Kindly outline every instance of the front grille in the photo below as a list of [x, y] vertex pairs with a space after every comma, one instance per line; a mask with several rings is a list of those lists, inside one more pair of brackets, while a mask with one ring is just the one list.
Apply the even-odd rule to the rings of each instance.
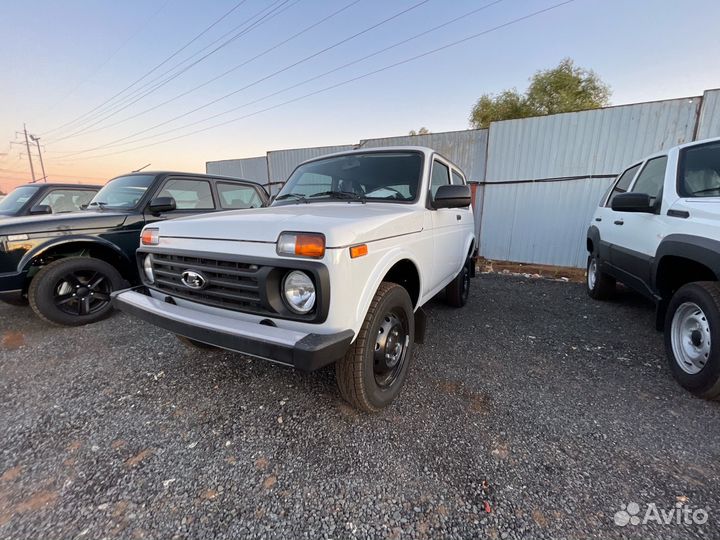
[[[155, 276], [154, 288], [175, 296], [210, 305], [238, 311], [270, 314], [275, 311], [265, 304], [261, 295], [261, 289], [265, 286], [264, 280], [270, 268], [255, 264], [240, 262], [162, 253], [153, 253], [153, 269]], [[201, 273], [206, 280], [206, 285], [201, 289], [193, 289], [182, 283], [182, 273], [189, 270]]]

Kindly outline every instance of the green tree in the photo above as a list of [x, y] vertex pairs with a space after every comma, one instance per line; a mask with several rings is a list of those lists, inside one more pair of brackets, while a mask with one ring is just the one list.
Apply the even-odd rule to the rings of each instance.
[[485, 94], [480, 97], [473, 107], [470, 117], [470, 124], [476, 128], [487, 128], [491, 122], [496, 121], [598, 108], [609, 105], [610, 88], [595, 72], [576, 66], [571, 58], [564, 58], [557, 67], [536, 72], [530, 80], [530, 84], [525, 94], [520, 94], [516, 89], [506, 90], [497, 95]]
[[409, 133], [410, 136], [422, 135], [429, 134], [431, 133], [429, 129], [425, 127], [422, 127], [418, 130], [410, 130]]

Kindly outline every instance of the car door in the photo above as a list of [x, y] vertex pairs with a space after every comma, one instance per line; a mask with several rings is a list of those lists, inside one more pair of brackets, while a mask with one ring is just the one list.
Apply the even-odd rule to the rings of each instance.
[[433, 288], [439, 287], [443, 282], [447, 282], [456, 274], [460, 264], [460, 252], [458, 245], [457, 235], [462, 217], [462, 209], [446, 208], [432, 209], [432, 201], [437, 190], [442, 185], [447, 185], [451, 183], [451, 165], [437, 155], [433, 159], [430, 180], [430, 190], [429, 195], [431, 220], [433, 233], [434, 256], [433, 275]]
[[619, 175], [611, 189], [602, 203], [600, 208], [596, 211], [594, 219], [592, 223], [599, 231], [600, 235], [600, 246], [597, 247], [601, 260], [605, 263], [611, 263], [611, 247], [616, 244], [622, 245], [624, 241], [622, 233], [625, 231], [616, 224], [623, 219], [623, 213], [612, 210], [611, 206], [613, 198], [617, 195], [628, 191], [634, 179], [641, 167], [643, 163], [638, 163], [628, 168]]
[[652, 261], [662, 236], [667, 218], [661, 211], [662, 201], [662, 192], [665, 178], [667, 163], [667, 156], [658, 156], [647, 160], [636, 177], [629, 191], [635, 193], [647, 193], [655, 204], [655, 213], [635, 212], [615, 212], [616, 218], [613, 222], [613, 227], [618, 231], [623, 241], [614, 244], [611, 250], [611, 260], [613, 265], [639, 279], [645, 284], [649, 284]]
[[216, 211], [217, 205], [213, 193], [211, 182], [209, 179], [187, 177], [167, 177], [152, 198], [165, 197], [171, 197], [175, 200], [176, 210], [162, 212], [158, 215], [147, 215], [147, 223], [165, 219], [170, 219]]
[[97, 192], [97, 189], [88, 190], [73, 188], [58, 188], [47, 191], [45, 194], [33, 207], [45, 206], [49, 206], [53, 214], [80, 211], [90, 202]]

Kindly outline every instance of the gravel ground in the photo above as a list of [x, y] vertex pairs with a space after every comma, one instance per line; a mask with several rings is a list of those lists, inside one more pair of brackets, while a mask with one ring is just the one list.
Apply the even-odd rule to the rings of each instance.
[[[0, 425], [3, 435], [0, 457], [0, 538], [394, 538], [720, 538], [720, 498], [719, 405], [693, 398], [674, 383], [666, 367], [660, 334], [653, 331], [653, 308], [627, 291], [614, 303], [592, 303], [578, 284], [485, 274], [474, 281], [470, 304], [456, 311], [437, 301], [430, 304], [427, 344], [418, 348], [407, 386], [398, 402], [382, 414], [364, 416], [342, 403], [335, 388], [332, 368], [306, 375], [234, 354], [188, 350], [167, 333], [120, 314], [94, 326], [73, 329], [45, 327], [28, 309], [0, 306]], [[650, 502], [667, 513], [679, 502], [708, 511], [705, 525], [663, 524], [615, 525], [613, 515], [629, 502], [639, 503], [641, 518]]]

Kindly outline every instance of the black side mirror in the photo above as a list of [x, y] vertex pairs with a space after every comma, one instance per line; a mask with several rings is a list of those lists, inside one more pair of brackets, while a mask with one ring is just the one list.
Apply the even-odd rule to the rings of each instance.
[[52, 209], [50, 205], [43, 205], [39, 204], [32, 207], [29, 212], [32, 215], [49, 214], [53, 214]]
[[442, 208], [461, 208], [470, 206], [471, 202], [471, 190], [469, 186], [465, 185], [443, 185], [438, 188], [432, 203], [433, 208], [437, 209]]
[[656, 208], [650, 195], [645, 193], [636, 193], [630, 192], [618, 194], [614, 197], [611, 203], [611, 207], [613, 211], [628, 212], [655, 213]]
[[172, 197], [156, 197], [150, 201], [149, 205], [149, 209], [151, 213], [156, 214], [172, 211], [176, 209], [176, 200]]

